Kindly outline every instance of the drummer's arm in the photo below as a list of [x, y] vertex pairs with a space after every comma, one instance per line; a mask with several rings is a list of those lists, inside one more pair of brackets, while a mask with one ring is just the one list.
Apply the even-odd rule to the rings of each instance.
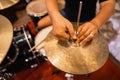
[[46, 5], [48, 10], [49, 15], [45, 17], [40, 20], [39, 19], [38, 26], [40, 29], [43, 28], [50, 26], [52, 24], [51, 19], [51, 17], [53, 17], [60, 14], [59, 12], [58, 3], [57, 5], [57, 0], [45, 0]]
[[103, 25], [101, 24], [104, 24], [109, 18], [111, 16], [114, 9], [115, 4], [115, 0], [107, 0], [100, 3], [100, 10], [97, 14], [95, 18], [91, 21], [93, 23], [97, 26], [99, 27]]
[[59, 11], [58, 1], [56, 0], [45, 0], [47, 8], [49, 14], [51, 19], [57, 16], [57, 15], [61, 15]]

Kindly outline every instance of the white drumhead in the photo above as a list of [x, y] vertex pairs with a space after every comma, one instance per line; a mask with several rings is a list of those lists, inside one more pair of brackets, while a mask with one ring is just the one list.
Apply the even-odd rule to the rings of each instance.
[[37, 17], [35, 16], [44, 16], [47, 12], [46, 5], [45, 4], [45, 0], [37, 0], [30, 2], [27, 6], [26, 8], [27, 14]]
[[[51, 32], [52, 29], [52, 26], [50, 26], [43, 29], [37, 34], [35, 38], [35, 45], [38, 45], [38, 46], [36, 47], [36, 49], [38, 52], [42, 53], [43, 55], [45, 55], [45, 52], [43, 46], [44, 46], [44, 41], [46, 39], [47, 35]], [[39, 44], [39, 45], [38, 45]]]

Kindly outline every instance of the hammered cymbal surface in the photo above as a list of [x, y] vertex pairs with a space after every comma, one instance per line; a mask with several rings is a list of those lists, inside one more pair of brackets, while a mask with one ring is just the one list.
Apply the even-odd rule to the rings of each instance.
[[95, 71], [99, 69], [104, 65], [107, 60], [109, 55], [108, 44], [107, 42], [101, 34], [100, 34], [93, 39], [93, 40], [89, 42], [84, 46], [75, 47], [72, 45], [70, 45], [66, 42], [68, 41], [62, 41], [58, 40], [55, 36], [52, 35], [52, 33], [50, 33], [47, 38], [46, 38], [44, 47], [46, 52], [46, 55], [51, 63], [57, 68], [65, 72], [75, 74], [87, 74]]

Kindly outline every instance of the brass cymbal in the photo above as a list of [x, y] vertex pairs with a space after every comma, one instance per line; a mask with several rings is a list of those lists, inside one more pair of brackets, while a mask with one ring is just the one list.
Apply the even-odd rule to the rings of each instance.
[[10, 7], [17, 3], [19, 0], [0, 0], [0, 10]]
[[93, 40], [89, 42], [84, 46], [83, 47], [81, 46], [75, 47], [72, 45], [70, 45], [66, 42], [68, 41], [62, 41], [58, 40], [55, 36], [52, 35], [52, 33], [50, 33], [47, 38], [46, 38], [44, 47], [46, 52], [46, 55], [51, 63], [57, 68], [65, 72], [66, 72], [74, 74], [87, 74], [95, 71], [101, 68], [105, 63], [108, 58], [109, 55], [108, 44], [107, 42], [101, 34], [100, 34], [93, 39]]
[[1, 15], [0, 16], [0, 64], [1, 64], [5, 57], [10, 47], [12, 41], [13, 33], [13, 29], [12, 25], [9, 20], [5, 17]]

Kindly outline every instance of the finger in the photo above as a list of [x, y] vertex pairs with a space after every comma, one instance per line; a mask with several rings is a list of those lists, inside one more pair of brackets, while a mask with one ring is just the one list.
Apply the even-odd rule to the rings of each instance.
[[91, 31], [92, 30], [88, 29], [87, 30], [83, 35], [79, 34], [78, 35], [77, 37], [79, 38], [83, 36], [87, 37], [90, 33]]
[[78, 34], [79, 32], [78, 37], [80, 37], [86, 33], [88, 29], [89, 31], [89, 28], [84, 28], [84, 26], [82, 26], [80, 32], [79, 30]]
[[77, 37], [73, 28], [72, 24], [68, 25], [67, 26], [70, 36], [74, 39], [77, 39]]
[[85, 38], [85, 39], [80, 42], [80, 45], [83, 46], [89, 41], [93, 39], [94, 38], [94, 34], [92, 33]]
[[83, 40], [90, 34], [90, 30], [88, 30], [84, 35], [80, 36], [78, 36], [78, 40], [77, 41], [78, 43]]
[[80, 25], [77, 30], [78, 34], [81, 32], [82, 28]]
[[84, 40], [80, 42], [80, 45], [83, 46], [89, 41], [92, 40], [92, 37], [88, 36], [88, 37], [84, 39]]
[[71, 37], [70, 36], [69, 34], [65, 32], [66, 33], [61, 34], [63, 35], [58, 35], [57, 37], [62, 40], [67, 40]]
[[65, 31], [58, 30], [60, 31], [53, 30], [55, 29], [53, 27], [52, 33], [53, 35], [60, 39], [65, 40], [69, 39], [70, 35], [69, 34], [67, 30], [67, 32]]

